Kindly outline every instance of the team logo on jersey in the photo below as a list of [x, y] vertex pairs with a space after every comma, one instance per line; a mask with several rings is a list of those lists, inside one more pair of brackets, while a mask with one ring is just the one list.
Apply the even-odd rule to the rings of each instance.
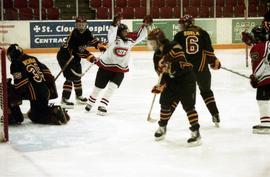
[[115, 49], [114, 47], [114, 52], [117, 56], [122, 57], [126, 55], [128, 50], [129, 49], [117, 47]]
[[252, 52], [250, 55], [251, 59], [255, 61], [255, 60], [259, 59], [259, 53], [257, 52]]
[[21, 79], [22, 77], [22, 76], [21, 72], [15, 72], [17, 73], [13, 73], [14, 80], [15, 79]]

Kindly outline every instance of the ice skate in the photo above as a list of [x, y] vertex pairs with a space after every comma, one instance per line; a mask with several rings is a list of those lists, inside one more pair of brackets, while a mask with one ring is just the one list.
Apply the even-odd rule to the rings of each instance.
[[197, 146], [201, 145], [201, 137], [199, 131], [200, 130], [196, 130], [196, 131], [191, 132], [191, 139], [190, 137], [187, 141], [190, 147], [191, 146]]
[[105, 106], [98, 106], [97, 115], [104, 116], [107, 114], [107, 110]]
[[91, 111], [92, 107], [93, 106], [87, 103], [85, 107], [85, 109], [87, 112]]
[[87, 104], [87, 98], [86, 98], [82, 96], [76, 96], [76, 103], [79, 104]]
[[263, 124], [256, 125], [252, 127], [254, 135], [255, 134], [270, 134], [270, 125], [268, 123], [266, 124], [267, 123]]
[[158, 141], [163, 140], [165, 138], [166, 132], [166, 126], [162, 127], [164, 126], [160, 126], [157, 130], [154, 135], [155, 136], [155, 140]]
[[212, 122], [214, 123], [217, 128], [219, 128], [220, 119], [219, 114], [215, 114], [217, 115], [213, 115], [212, 118]]
[[62, 98], [61, 102], [61, 106], [64, 108], [69, 109], [73, 109], [74, 107], [74, 103], [67, 100], [68, 99]]

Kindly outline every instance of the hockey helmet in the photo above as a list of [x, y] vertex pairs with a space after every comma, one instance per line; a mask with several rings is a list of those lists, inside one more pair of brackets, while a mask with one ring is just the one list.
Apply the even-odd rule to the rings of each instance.
[[124, 35], [123, 31], [126, 30], [126, 33], [128, 29], [127, 25], [121, 23], [121, 24], [118, 25], [117, 36], [119, 36], [122, 40], [127, 41], [127, 33], [125, 34]]
[[257, 43], [259, 41], [266, 41], [267, 39], [267, 33], [265, 28], [261, 26], [256, 26], [251, 30], [251, 34], [252, 34], [254, 38], [254, 42]]
[[167, 39], [166, 38], [164, 32], [159, 28], [157, 28], [153, 30], [148, 34], [148, 39], [147, 44], [148, 46], [155, 50], [158, 48], [167, 41], [169, 40]]
[[157, 28], [153, 30], [148, 34], [148, 40], [155, 40], [159, 41], [165, 39], [165, 35], [163, 31], [159, 28]]
[[194, 19], [191, 15], [187, 14], [185, 15], [179, 19], [178, 23], [180, 24], [183, 29], [188, 28], [186, 27], [190, 27], [194, 25]]
[[11, 44], [7, 50], [7, 56], [10, 61], [16, 60], [22, 53], [23, 55], [23, 49], [21, 47], [20, 48], [18, 44]]
[[87, 21], [85, 17], [83, 16], [78, 16], [75, 21], [77, 23], [75, 25], [78, 30], [82, 33], [86, 30], [87, 25]]

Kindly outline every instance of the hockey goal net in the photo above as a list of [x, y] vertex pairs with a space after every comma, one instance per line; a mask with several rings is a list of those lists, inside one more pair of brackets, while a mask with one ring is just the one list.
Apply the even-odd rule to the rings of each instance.
[[0, 123], [0, 142], [4, 142], [8, 141], [8, 107], [7, 84], [6, 65], [6, 57], [5, 50], [1, 48], [0, 49], [0, 64], [1, 62], [0, 67], [0, 101], [1, 105], [0, 114], [1, 118]]

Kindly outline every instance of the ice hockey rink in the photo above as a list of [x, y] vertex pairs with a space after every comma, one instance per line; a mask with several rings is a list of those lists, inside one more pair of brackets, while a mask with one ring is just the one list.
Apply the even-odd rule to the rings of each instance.
[[[198, 89], [196, 106], [199, 116], [201, 127], [202, 145], [197, 147], [188, 147], [186, 140], [190, 137], [189, 124], [185, 114], [180, 104], [168, 124], [166, 138], [162, 141], [156, 142], [153, 135], [158, 127], [157, 123], [150, 123], [146, 121], [153, 96], [151, 89], [156, 83], [158, 78], [153, 69], [152, 58], [153, 52], [133, 52], [130, 67], [130, 71], [126, 76], [121, 86], [113, 96], [110, 102], [108, 115], [103, 117], [96, 115], [96, 107], [89, 113], [85, 112], [83, 105], [76, 105], [74, 109], [69, 111], [71, 119], [67, 125], [62, 126], [40, 125], [31, 123], [27, 118], [20, 126], [10, 126], [9, 130], [10, 142], [0, 144], [0, 177], [270, 177], [270, 135], [260, 135], [252, 133], [252, 126], [259, 123], [259, 114], [255, 98], [256, 90], [251, 87], [248, 79], [222, 69], [215, 71], [211, 70], [212, 74], [212, 88], [220, 112], [221, 120], [220, 128], [214, 127], [209, 113], [201, 98]], [[246, 67], [245, 49], [235, 49], [233, 50], [215, 50], [216, 54], [223, 66], [248, 76], [251, 72], [250, 64]], [[33, 54], [48, 66], [55, 76], [60, 71], [55, 54]], [[93, 87], [97, 67], [93, 66], [82, 79], [84, 95], [88, 97]], [[159, 105], [157, 96], [152, 113], [152, 118], [159, 119]], [[64, 80], [62, 74], [57, 81], [58, 90], [60, 97]], [[29, 102], [23, 102], [22, 109], [24, 113], [29, 109]], [[86, 61], [82, 61], [83, 71], [90, 65]], [[50, 101], [59, 105], [60, 99]], [[70, 99], [74, 100], [74, 91]], [[98, 56], [99, 52], [94, 54]]]

